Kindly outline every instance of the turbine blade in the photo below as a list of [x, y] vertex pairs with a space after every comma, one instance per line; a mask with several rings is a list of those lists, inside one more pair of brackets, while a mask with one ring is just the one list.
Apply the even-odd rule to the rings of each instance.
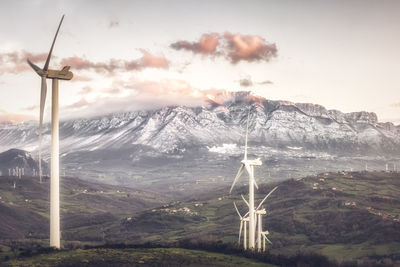
[[272, 242], [265, 236], [267, 235], [264, 235], [265, 239], [272, 245]]
[[240, 246], [240, 244], [241, 235], [243, 226], [243, 221], [241, 220], [240, 224], [239, 237], [238, 242]]
[[258, 184], [257, 185], [256, 181], [254, 177], [254, 172], [253, 174], [253, 178], [255, 187], [258, 189], [259, 189]]
[[267, 198], [278, 188], [278, 186], [274, 188], [273, 188], [260, 203], [256, 209], [257, 210], [258, 210]]
[[28, 59], [27, 60], [28, 63], [35, 72], [40, 75], [39, 72], [43, 70], [39, 69], [41, 68], [39, 67], [33, 63]]
[[247, 151], [248, 135], [248, 126], [249, 120], [250, 110], [249, 108], [248, 113], [246, 125], [246, 129], [245, 142], [245, 147], [244, 160], [247, 160]]
[[249, 203], [248, 202], [241, 193], [241, 196], [244, 201], [247, 205], [249, 208]]
[[261, 234], [265, 240], [266, 236], [264, 232], [261, 232]]
[[242, 220], [242, 217], [239, 211], [238, 210], [237, 206], [236, 205], [234, 201], [233, 203], [237, 213]]
[[253, 178], [254, 186], [258, 189], [259, 189], [258, 184], [257, 184], [255, 179], [254, 176], [254, 166], [250, 166], [251, 174], [252, 180]]
[[42, 77], [41, 82], [41, 86], [40, 105], [40, 115], [39, 134], [39, 173], [40, 181], [42, 181], [42, 174], [41, 157], [42, 137], [43, 119], [45, 103], [47, 91], [47, 88], [46, 77]]
[[244, 168], [244, 165], [242, 164], [238, 171], [233, 183], [230, 189], [229, 193], [233, 192], [232, 191], [234, 186], [239, 178], [243, 172]]
[[57, 36], [62, 23], [65, 15], [63, 15], [60, 22], [54, 38], [52, 44], [47, 58], [43, 69], [45, 71], [49, 70], [48, 69], [48, 67], [49, 65], [52, 52]]

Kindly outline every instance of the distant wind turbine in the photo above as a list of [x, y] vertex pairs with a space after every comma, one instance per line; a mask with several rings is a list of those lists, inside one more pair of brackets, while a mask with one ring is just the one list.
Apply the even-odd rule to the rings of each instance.
[[254, 201], [254, 186], [258, 189], [258, 185], [255, 181], [254, 174], [254, 166], [259, 166], [263, 164], [259, 158], [252, 160], [247, 160], [247, 153], [248, 131], [248, 127], [250, 112], [250, 108], [249, 110], [247, 120], [246, 128], [245, 145], [244, 157], [241, 162], [241, 166], [238, 171], [230, 190], [230, 194], [231, 193], [236, 183], [242, 174], [245, 168], [249, 176], [249, 202], [248, 200], [249, 206], [249, 248], [254, 250], [255, 246], [255, 224]]
[[[265, 209], [260, 209], [266, 200], [278, 187], [279, 186], [276, 186], [269, 192], [259, 204], [255, 210], [256, 211], [254, 211], [257, 216], [256, 220], [255, 221], [255, 226], [257, 226], [257, 249], [260, 253], [261, 249], [261, 240], [263, 235], [262, 226], [262, 215], [266, 215], [267, 213]], [[242, 195], [242, 197], [248, 207], [249, 205], [249, 204]], [[269, 243], [273, 244], [272, 243], [267, 239]], [[265, 249], [265, 243], [264, 245], [264, 251]]]
[[263, 237], [263, 252], [267, 251], [266, 250], [266, 241], [272, 245], [272, 243], [267, 237], [268, 234], [269, 236], [269, 231], [265, 231], [261, 232], [261, 233]]
[[53, 70], [49, 69], [49, 64], [56, 39], [60, 28], [64, 18], [64, 14], [59, 24], [43, 69], [34, 64], [28, 59], [27, 62], [32, 68], [41, 78], [40, 112], [39, 137], [39, 172], [40, 182], [42, 182], [41, 150], [42, 142], [43, 115], [47, 91], [47, 79], [52, 79], [52, 133], [51, 156], [51, 177], [50, 184], [51, 182], [50, 195], [50, 246], [53, 247], [60, 248], [60, 227], [59, 204], [59, 137], [59, 95], [58, 80], [71, 80], [73, 76], [72, 72], [69, 71], [70, 67], [65, 65], [62, 70]]
[[245, 214], [245, 216], [241, 216], [241, 215], [237, 207], [235, 202], [233, 202], [235, 208], [237, 213], [240, 218], [240, 227], [239, 232], [238, 243], [240, 246], [240, 242], [242, 230], [244, 228], [243, 246], [243, 247], [246, 251], [247, 247], [247, 223], [249, 220], [248, 215], [247, 217], [248, 213]]

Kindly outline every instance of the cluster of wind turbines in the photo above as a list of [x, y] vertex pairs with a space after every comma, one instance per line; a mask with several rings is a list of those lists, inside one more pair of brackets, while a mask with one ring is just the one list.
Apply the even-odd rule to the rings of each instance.
[[58, 33], [64, 18], [64, 14], [59, 24], [43, 69], [34, 64], [28, 59], [27, 62], [32, 68], [41, 78], [40, 110], [39, 139], [39, 170], [40, 184], [42, 181], [41, 150], [42, 144], [43, 117], [44, 113], [44, 109], [47, 91], [47, 79], [52, 79], [52, 121], [51, 119], [52, 129], [51, 156], [50, 190], [50, 247], [60, 248], [60, 208], [59, 179], [59, 109], [59, 95], [58, 80], [71, 80], [73, 76], [72, 72], [69, 71], [70, 67], [65, 65], [61, 70], [55, 70], [49, 69], [49, 65], [52, 52]]
[[[261, 252], [266, 250], [266, 242], [272, 244], [272, 243], [267, 236], [270, 232], [262, 230], [262, 216], [267, 214], [266, 210], [262, 206], [266, 200], [278, 187], [273, 188], [263, 199], [256, 208], [254, 208], [255, 204], [254, 199], [254, 187], [259, 188], [254, 177], [254, 166], [261, 166], [262, 162], [259, 158], [250, 160], [247, 157], [248, 125], [250, 113], [250, 109], [247, 117], [244, 158], [241, 162], [241, 166], [238, 171], [230, 190], [231, 193], [236, 183], [245, 170], [247, 171], [249, 178], [249, 197], [248, 202], [243, 195], [240, 195], [250, 210], [243, 216], [240, 213], [235, 202], [233, 202], [236, 211], [240, 219], [240, 225], [238, 242], [240, 246], [242, 232], [243, 228], [243, 248], [253, 250], [255, 249], [256, 229], [257, 226], [257, 251]], [[249, 231], [247, 235], [247, 227]]]

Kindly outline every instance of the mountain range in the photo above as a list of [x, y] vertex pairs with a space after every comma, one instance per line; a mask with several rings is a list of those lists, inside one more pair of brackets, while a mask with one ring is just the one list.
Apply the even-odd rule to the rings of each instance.
[[[189, 172], [190, 177], [200, 174], [195, 179], [223, 176], [233, 176], [235, 167], [228, 167], [239, 161], [243, 152], [244, 136], [247, 118], [249, 113], [249, 153], [262, 159], [268, 169], [269, 177], [289, 177], [293, 175], [305, 175], [315, 171], [349, 169], [365, 169], [368, 161], [375, 160], [367, 164], [369, 168], [382, 169], [385, 163], [389, 162], [394, 169], [400, 157], [400, 125], [395, 125], [389, 122], [379, 122], [375, 113], [365, 111], [348, 113], [327, 109], [320, 105], [282, 101], [274, 101], [253, 95], [248, 92], [238, 92], [219, 102], [211, 100], [198, 107], [172, 106], [154, 110], [145, 110], [111, 114], [104, 116], [60, 121], [60, 142], [61, 164], [68, 174], [125, 185], [138, 182], [142, 177], [159, 179], [161, 175], [176, 176], [185, 176], [184, 172]], [[0, 127], [0, 151], [15, 148], [31, 151], [36, 155], [38, 144], [38, 122], [27, 122], [18, 125], [4, 124]], [[43, 152], [45, 161], [49, 157], [51, 138], [50, 124], [44, 126]], [[221, 166], [226, 169], [220, 172]]]
[[[125, 148], [134, 145], [143, 145], [163, 153], [178, 153], [194, 147], [203, 147], [228, 143], [240, 144], [242, 142], [248, 109], [250, 110], [249, 133], [249, 141], [267, 146], [276, 147], [300, 147], [309, 149], [353, 154], [369, 152], [374, 154], [381, 153], [400, 153], [400, 127], [388, 122], [384, 123], [378, 122], [377, 114], [370, 112], [361, 112], [343, 113], [337, 110], [328, 110], [322, 106], [304, 103], [294, 103], [286, 101], [273, 101], [251, 95], [249, 92], [240, 92], [233, 95], [233, 98], [221, 104], [209, 100], [208, 104], [201, 107], [193, 107], [175, 106], [154, 110], [128, 112], [92, 118], [63, 121], [60, 125], [61, 151], [65, 153], [82, 150], [91, 151], [98, 149]], [[36, 150], [38, 137], [38, 127], [36, 121], [15, 125], [3, 125], [0, 129], [0, 147], [4, 150], [11, 148], [20, 148], [28, 150]], [[49, 145], [50, 133], [49, 123], [44, 130], [44, 143]]]

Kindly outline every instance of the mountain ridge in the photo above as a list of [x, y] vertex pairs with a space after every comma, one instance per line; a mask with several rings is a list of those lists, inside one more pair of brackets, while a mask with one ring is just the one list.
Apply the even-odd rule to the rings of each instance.
[[[305, 103], [295, 103], [287, 101], [275, 101], [252, 95], [248, 92], [237, 92], [219, 103], [211, 100], [204, 106], [198, 107], [170, 106], [154, 110], [138, 111], [115, 113], [104, 116], [64, 121], [60, 122], [60, 129], [61, 151], [65, 153], [72, 151], [91, 151], [101, 148], [112, 148], [116, 149], [136, 145], [143, 145], [162, 153], [182, 153], [189, 148], [211, 146], [226, 143], [241, 143], [246, 122], [248, 108], [250, 111], [249, 136], [251, 142], [273, 147], [303, 147], [308, 150], [325, 151], [339, 154], [343, 153], [358, 154], [393, 154], [398, 155], [400, 151], [400, 126], [396, 126], [390, 122], [379, 122], [376, 113], [366, 111], [346, 113], [336, 110], [329, 110], [320, 105]], [[4, 150], [15, 147], [31, 151], [37, 150], [37, 144], [38, 128], [33, 122], [16, 125], [7, 125], [0, 128], [0, 148]], [[46, 124], [44, 128], [44, 145], [48, 147], [50, 143], [50, 125]]]

